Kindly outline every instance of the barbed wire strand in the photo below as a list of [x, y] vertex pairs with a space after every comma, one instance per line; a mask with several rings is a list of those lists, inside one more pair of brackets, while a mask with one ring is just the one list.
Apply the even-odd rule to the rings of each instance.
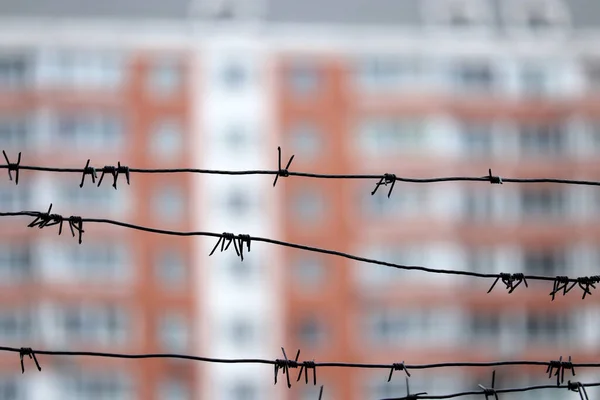
[[[41, 367], [35, 355], [68, 356], [83, 356], [105, 358], [132, 359], [179, 359], [209, 363], [232, 364], [265, 364], [274, 366], [274, 383], [276, 384], [280, 369], [286, 377], [288, 387], [291, 387], [290, 369], [300, 369], [296, 381], [300, 381], [303, 375], [308, 385], [308, 370], [313, 369], [313, 384], [317, 386], [316, 368], [330, 367], [364, 369], [389, 369], [390, 373], [387, 382], [391, 380], [393, 371], [404, 371], [407, 379], [411, 376], [409, 370], [421, 370], [454, 367], [485, 367], [508, 366], [539, 366], [546, 367], [547, 378], [557, 377], [556, 386], [550, 387], [559, 387], [564, 381], [564, 372], [569, 369], [574, 377], [576, 368], [600, 368], [600, 363], [573, 363], [570, 356], [568, 361], [563, 361], [562, 356], [557, 360], [544, 361], [524, 360], [485, 362], [451, 362], [427, 364], [420, 364], [390, 363], [392, 364], [333, 362], [299, 361], [300, 350], [298, 350], [294, 359], [288, 359], [284, 348], [281, 349], [284, 359], [240, 358], [214, 358], [171, 353], [154, 353], [140, 354], [86, 351], [61, 351], [33, 349], [29, 347], [19, 347], [0, 346], [0, 351], [18, 353], [20, 358], [21, 370], [25, 371], [23, 360], [24, 356], [28, 356], [35, 361], [37, 369], [41, 372]], [[493, 389], [494, 383], [494, 377], [491, 384]]]
[[540, 385], [515, 388], [497, 389], [486, 388], [479, 391], [466, 391], [443, 395], [429, 395], [426, 393], [408, 394], [402, 397], [385, 398], [379, 400], [408, 400], [431, 399], [446, 399], [471, 396], [485, 396], [486, 400], [491, 396], [495, 396], [494, 399], [499, 399], [498, 394], [507, 393], [514, 393], [531, 391], [549, 389], [564, 389], [578, 393], [579, 393], [581, 400], [590, 400], [585, 389], [587, 387], [596, 387], [600, 386], [600, 382], [592, 383], [573, 382], [569, 381], [567, 385], [554, 386], [552, 385]]
[[325, 174], [288, 171], [294, 156], [291, 156], [285, 168], [282, 168], [281, 157], [281, 148], [278, 147], [279, 161], [277, 170], [224, 170], [185, 168], [162, 169], [150, 168], [134, 168], [122, 165], [120, 161], [115, 165], [96, 167], [90, 166], [90, 158], [84, 168], [68, 168], [26, 165], [21, 165], [21, 151], [18, 156], [17, 162], [11, 162], [3, 149], [3, 154], [7, 164], [0, 165], [0, 169], [8, 169], [9, 179], [13, 180], [11, 172], [15, 172], [15, 183], [18, 184], [20, 170], [27, 170], [44, 172], [75, 173], [83, 174], [80, 187], [84, 185], [85, 175], [90, 175], [93, 184], [97, 178], [97, 173], [101, 172], [101, 176], [97, 184], [99, 187], [105, 175], [111, 175], [113, 179], [113, 187], [117, 190], [117, 179], [120, 174], [125, 175], [128, 183], [131, 173], [150, 174], [162, 174], [185, 173], [216, 175], [275, 175], [273, 186], [277, 183], [279, 177], [299, 177], [321, 179], [343, 179], [378, 180], [373, 195], [381, 185], [385, 186], [392, 184], [387, 197], [390, 197], [395, 182], [414, 183], [468, 182], [488, 182], [493, 184], [514, 183], [549, 183], [592, 186], [600, 186], [600, 181], [592, 180], [580, 180], [549, 178], [510, 178], [493, 175], [492, 170], [488, 168], [488, 175], [482, 176], [458, 176], [423, 178], [410, 178], [388, 173], [380, 174]]
[[0, 217], [27, 216], [36, 218], [27, 226], [42, 228], [59, 225], [59, 236], [62, 232], [63, 222], [67, 222], [73, 236], [78, 235], [79, 243], [82, 244], [83, 223], [92, 223], [107, 224], [157, 234], [180, 236], [197, 236], [214, 237], [219, 239], [208, 256], [212, 256], [220, 244], [221, 252], [228, 250], [232, 243], [237, 256], [243, 261], [243, 249], [245, 244], [248, 253], [251, 247], [251, 242], [262, 242], [307, 251], [336, 256], [356, 261], [405, 270], [414, 270], [430, 273], [467, 276], [494, 280], [487, 293], [491, 292], [499, 281], [501, 280], [510, 294], [523, 283], [528, 288], [528, 281], [553, 281], [553, 290], [549, 293], [553, 301], [558, 293], [565, 295], [577, 286], [583, 291], [582, 299], [592, 294], [590, 288], [596, 289], [595, 284], [600, 282], [600, 276], [589, 276], [573, 278], [566, 276], [554, 276], [526, 275], [522, 273], [507, 273], [491, 274], [449, 269], [437, 269], [421, 266], [398, 264], [354, 255], [338, 251], [245, 234], [222, 233], [199, 231], [175, 231], [146, 227], [109, 219], [91, 218], [83, 218], [79, 216], [65, 217], [61, 215], [51, 213], [52, 203], [47, 212], [31, 211], [7, 212], [0, 212]]

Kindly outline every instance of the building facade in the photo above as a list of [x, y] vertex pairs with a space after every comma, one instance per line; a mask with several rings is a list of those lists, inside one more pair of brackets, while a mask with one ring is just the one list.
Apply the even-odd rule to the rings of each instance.
[[[338, 174], [395, 174], [408, 177], [485, 176], [488, 170], [505, 177], [544, 177], [597, 180], [600, 149], [598, 90], [600, 50], [597, 44], [600, 6], [585, 0], [488, 1], [484, 0], [418, 1], [209, 1], [157, 3], [132, 0], [74, 7], [57, 0], [30, 10], [23, 4], [0, 4], [4, 21], [0, 30], [0, 144], [12, 161], [22, 149], [24, 165], [70, 166], [127, 164], [141, 168], [275, 169], [279, 145], [284, 159], [295, 154], [291, 170]], [[404, 271], [259, 243], [240, 262], [231, 251], [209, 255], [216, 240], [152, 235], [103, 225], [87, 227], [82, 245], [51, 230], [27, 230], [21, 218], [3, 218], [3, 280], [0, 341], [18, 346], [141, 353], [170, 352], [225, 358], [281, 358], [281, 345], [290, 357], [300, 347], [302, 359], [374, 363], [427, 363], [517, 359], [554, 360], [571, 356], [574, 362], [594, 362], [600, 352], [595, 325], [599, 310], [596, 297], [574, 292], [550, 302], [551, 284], [531, 283], [509, 295], [498, 286], [488, 295], [490, 280]], [[560, 185], [453, 183], [419, 184], [397, 183], [389, 199], [386, 186], [371, 195], [377, 181], [280, 178], [275, 188], [267, 177], [182, 174], [133, 174], [130, 185], [92, 187], [88, 176], [82, 189], [79, 175], [21, 172], [19, 187], [5, 178], [0, 194], [4, 210], [48, 209], [68, 215], [101, 216], [163, 229], [247, 233], [404, 264], [487, 273], [522, 272], [527, 274], [583, 276], [597, 275], [600, 192], [594, 188]], [[0, 399], [75, 398], [216, 399], [317, 399], [319, 386], [272, 384], [272, 368], [165, 361], [106, 361], [101, 359], [40, 357], [43, 369], [39, 374], [29, 364], [25, 375], [19, 376], [15, 358], [1, 357]], [[317, 372], [326, 399], [380, 398], [406, 395], [404, 376], [398, 371], [388, 384], [388, 371], [322, 368]], [[491, 369], [411, 370], [411, 391], [442, 395], [490, 383]], [[522, 369], [498, 369], [499, 388], [550, 382], [541, 367]], [[594, 382], [593, 374], [578, 370], [575, 379]], [[547, 390], [543, 398], [563, 399], [564, 392]]]

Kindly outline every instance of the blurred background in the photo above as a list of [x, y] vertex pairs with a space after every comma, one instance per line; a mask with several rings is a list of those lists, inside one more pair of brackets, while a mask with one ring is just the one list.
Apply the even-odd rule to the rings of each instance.
[[[600, 179], [600, 2], [593, 0], [13, 0], [0, 0], [0, 145], [12, 163], [22, 151], [22, 164], [77, 168], [121, 164], [139, 168], [277, 169], [277, 145], [285, 162], [294, 153], [291, 171], [340, 174], [396, 174], [403, 177], [484, 176], [489, 172], [506, 177]], [[551, 302], [552, 283], [528, 282], [509, 295], [500, 283], [487, 295], [492, 280], [404, 271], [260, 243], [241, 262], [232, 250], [207, 256], [216, 242], [210, 238], [163, 236], [99, 224], [84, 224], [83, 244], [55, 228], [27, 229], [28, 218], [13, 217], [0, 220], [0, 345], [56, 350], [79, 350], [142, 353], [169, 352], [225, 358], [282, 358], [281, 345], [292, 358], [299, 347], [301, 360], [412, 364], [456, 361], [553, 360], [571, 355], [576, 363], [598, 362], [600, 311], [597, 293], [582, 300], [579, 288]], [[105, 218], [170, 230], [245, 233], [404, 264], [479, 272], [578, 276], [597, 275], [600, 258], [600, 190], [593, 187], [533, 184], [444, 183], [428, 184], [397, 183], [389, 199], [386, 186], [371, 195], [377, 181], [280, 178], [274, 189], [271, 176], [226, 176], [191, 174], [132, 174], [130, 186], [120, 177], [117, 191], [108, 175], [99, 188], [77, 174], [22, 171], [16, 187], [4, 171], [0, 181], [0, 211], [46, 211], [50, 203], [58, 214]], [[38, 355], [41, 373], [27, 357], [23, 376], [16, 353], [0, 353], [0, 400], [130, 399], [317, 400], [319, 385], [325, 385], [323, 399], [374, 399], [406, 395], [403, 371], [396, 372], [389, 384], [387, 370], [319, 368], [317, 387], [300, 381], [288, 389], [283, 377], [273, 386], [273, 366], [204, 364], [179, 360], [122, 360]], [[411, 393], [447, 394], [491, 384], [492, 368], [445, 368], [411, 371]], [[542, 366], [497, 368], [496, 387], [553, 384]], [[549, 389], [502, 396], [517, 399], [576, 399], [579, 394]], [[576, 381], [599, 381], [592, 369], [577, 369]]]

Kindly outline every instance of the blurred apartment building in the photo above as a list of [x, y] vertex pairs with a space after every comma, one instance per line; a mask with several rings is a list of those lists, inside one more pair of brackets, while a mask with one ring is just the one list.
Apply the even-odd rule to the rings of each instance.
[[[499, 176], [597, 179], [600, 168], [600, 45], [600, 4], [590, 0], [485, 0], [175, 1], [70, 2], [56, 0], [33, 2], [0, 1], [0, 146], [13, 162], [21, 150], [24, 165], [83, 166], [89, 157], [93, 166], [123, 164], [144, 168], [275, 169], [279, 144], [285, 161], [295, 153], [292, 170], [326, 173], [393, 173], [406, 177], [485, 176], [491, 168]], [[550, 302], [551, 285], [532, 282], [509, 295], [499, 284], [487, 295], [491, 280], [403, 271], [257, 243], [241, 263], [230, 250], [208, 257], [215, 240], [152, 235], [110, 226], [88, 224], [80, 247], [67, 231], [27, 229], [22, 218], [2, 218], [0, 262], [0, 345], [138, 353], [171, 352], [226, 358], [250, 357], [281, 358], [280, 345], [291, 358], [300, 347], [303, 360], [410, 364], [515, 359], [550, 360], [572, 356], [574, 362], [595, 362], [600, 355], [596, 325], [600, 314], [595, 294], [582, 301], [578, 290]], [[396, 184], [389, 199], [386, 186], [371, 195], [377, 181], [280, 179], [275, 188], [265, 176], [232, 177], [184, 174], [133, 174], [129, 187], [120, 176], [116, 191], [109, 176], [96, 188], [87, 177], [82, 189], [79, 175], [21, 171], [18, 187], [5, 176], [0, 186], [1, 211], [46, 210], [68, 215], [99, 216], [162, 229], [244, 233], [321, 247], [403, 264], [491, 273], [512, 272], [546, 275], [593, 276], [600, 261], [600, 191], [577, 185]], [[0, 400], [17, 399], [317, 399], [319, 389], [298, 381], [289, 390], [282, 381], [273, 387], [271, 368], [167, 361], [132, 361], [39, 356], [42, 373], [26, 360], [26, 373], [20, 376], [17, 354], [0, 355]], [[406, 395], [403, 372], [398, 370], [388, 384], [388, 370], [320, 369], [316, 372], [326, 399], [374, 399]], [[491, 369], [411, 370], [411, 391], [444, 394], [490, 384]], [[499, 388], [549, 382], [542, 367], [498, 370]], [[519, 393], [518, 398], [564, 399], [565, 391]], [[595, 381], [580, 369], [575, 380]]]

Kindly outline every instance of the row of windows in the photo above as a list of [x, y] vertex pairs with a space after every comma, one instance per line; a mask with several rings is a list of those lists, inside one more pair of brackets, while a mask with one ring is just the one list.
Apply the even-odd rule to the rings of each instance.
[[[543, 157], [595, 155], [600, 152], [600, 130], [595, 122], [589, 121], [578, 125], [563, 121], [556, 122], [522, 123], [509, 124], [492, 121], [455, 121], [442, 126], [422, 118], [410, 118], [398, 116], [366, 117], [355, 124], [354, 133], [357, 148], [369, 156], [381, 156], [406, 155], [416, 151], [422, 152], [433, 151], [438, 148], [440, 140], [448, 144], [444, 146], [444, 156], [453, 155], [472, 158], [506, 158], [506, 154], [524, 159], [535, 157]], [[316, 159], [329, 138], [326, 132], [315, 123], [303, 120], [292, 125], [286, 133], [291, 150], [305, 159]]]
[[[29, 86], [36, 82], [45, 87], [59, 87], [100, 89], [104, 90], [116, 88], [123, 84], [128, 63], [124, 56], [115, 52], [81, 50], [81, 51], [44, 51], [38, 53], [25, 51], [20, 53], [6, 52], [0, 55], [0, 87], [7, 89], [15, 89]], [[150, 93], [160, 96], [171, 95], [181, 87], [183, 69], [181, 65], [181, 61], [174, 58], [163, 58], [154, 60], [146, 77], [146, 85]]]
[[[65, 148], [105, 150], [122, 148], [128, 140], [128, 134], [125, 120], [122, 113], [96, 110], [71, 112], [61, 111], [52, 114], [38, 117], [34, 115], [9, 115], [5, 113], [0, 115], [0, 140], [6, 150], [13, 149], [23, 150], [34, 148], [41, 150], [49, 147], [58, 146]], [[159, 121], [150, 127], [147, 152], [160, 159], [172, 159], [183, 150], [184, 134], [182, 123], [175, 118], [166, 118]], [[50, 146], [40, 146], [41, 141], [47, 141]]]
[[[575, 345], [587, 339], [580, 328], [583, 316], [571, 311], [562, 313], [546, 313], [535, 310], [505, 313], [490, 310], [469, 312], [465, 310], [455, 311], [443, 309], [403, 309], [382, 307], [370, 309], [359, 317], [362, 335], [361, 344], [373, 347], [387, 348], [408, 345], [432, 345], [436, 343], [444, 347], [463, 346], [478, 343], [485, 345], [492, 343], [503, 346], [507, 343], [526, 345], [527, 343], [544, 345], [561, 343]], [[310, 315], [300, 318], [296, 317], [290, 329], [292, 336], [302, 348], [327, 348], [334, 339], [335, 332], [330, 331], [329, 323], [326, 318], [316, 315]]]
[[[19, 343], [26, 341], [37, 340], [54, 345], [79, 347], [93, 345], [106, 346], [125, 345], [132, 342], [134, 333], [139, 331], [136, 327], [136, 314], [122, 305], [101, 303], [80, 302], [75, 304], [54, 305], [50, 308], [28, 308], [22, 307], [6, 308], [0, 309], [0, 337], [4, 342]], [[190, 349], [191, 342], [190, 322], [184, 315], [177, 311], [161, 310], [155, 326], [157, 345], [166, 352], [184, 352]]]

